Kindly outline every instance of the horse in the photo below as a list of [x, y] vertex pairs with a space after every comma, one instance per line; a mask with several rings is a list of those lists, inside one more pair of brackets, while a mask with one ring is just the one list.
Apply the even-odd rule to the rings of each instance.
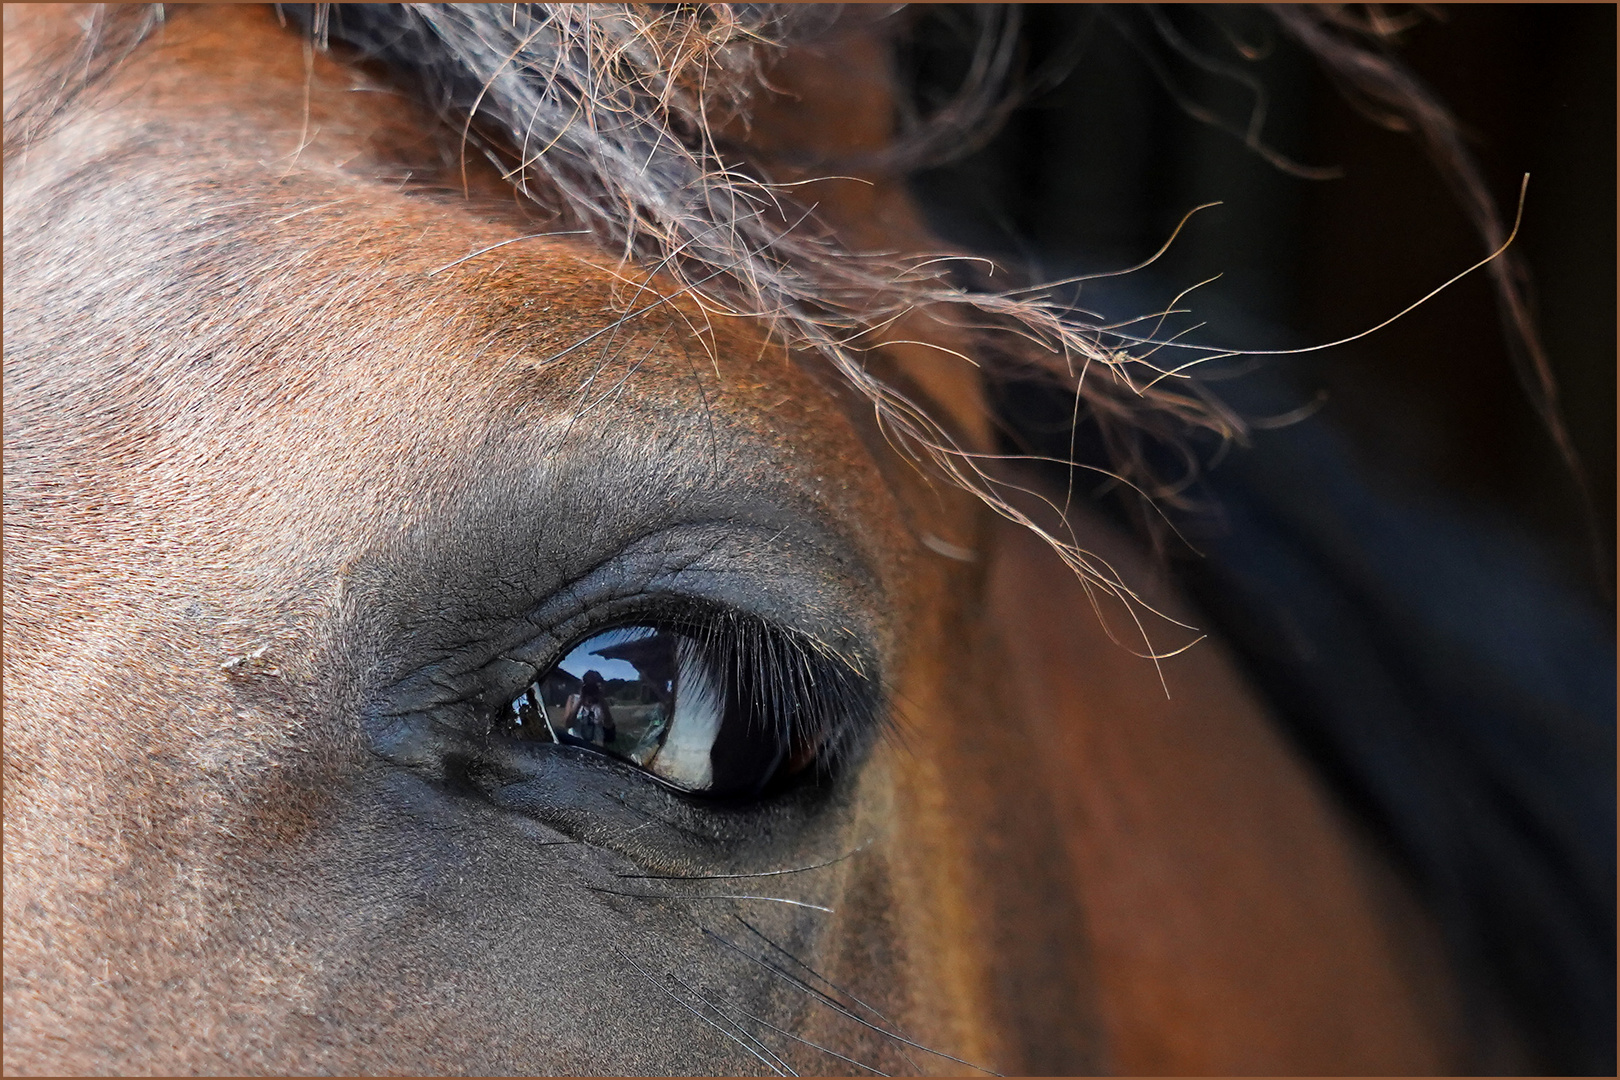
[[[1128, 536], [998, 452], [986, 387], [997, 371], [1044, 371], [1122, 433], [1235, 424], [1216, 404], [1088, 337], [1028, 293], [975, 291], [930, 235], [896, 171], [895, 89], [882, 19], [858, 12], [562, 7], [391, 13], [334, 9], [11, 7], [6, 10], [4, 709], [5, 1067], [8, 1072], [687, 1073], [1443, 1072], [1522, 1061], [1515, 1035], [1481, 1052], [1433, 913], [1282, 732], [1224, 644], [1193, 640], [1201, 616]], [[546, 686], [583, 649], [607, 693], [632, 644], [659, 654], [622, 679], [671, 707], [650, 759], [552, 731]], [[708, 756], [701, 769], [659, 765], [675, 744]]]

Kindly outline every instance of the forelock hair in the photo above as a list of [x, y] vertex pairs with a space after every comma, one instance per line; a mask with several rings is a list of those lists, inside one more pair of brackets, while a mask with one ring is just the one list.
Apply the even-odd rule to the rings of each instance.
[[[875, 374], [868, 356], [895, 322], [920, 314], [947, 327], [988, 379], [1038, 377], [1075, 392], [1110, 452], [1110, 467], [1122, 480], [1157, 498], [1173, 499], [1197, 464], [1189, 451], [1175, 477], [1150, 464], [1148, 448], [1187, 447], [1186, 435], [1203, 429], [1223, 440], [1241, 434], [1243, 425], [1197, 382], [1157, 366], [1137, 327], [1108, 329], [1078, 316], [1061, 290], [983, 288], [982, 261], [925, 252], [871, 254], [850, 250], [755, 159], [746, 143], [721, 133], [745, 127], [749, 106], [774, 55], [828, 35], [840, 16], [822, 5], [339, 5], [284, 7], [324, 47], [343, 47], [400, 79], [497, 166], [518, 192], [594, 238], [625, 263], [659, 274], [711, 314], [753, 318], [786, 346], [819, 354], [871, 405], [888, 441], [1017, 522], [1040, 531], [1073, 569], [1108, 589], [1121, 585], [1071, 541], [1044, 529], [1004, 498], [1005, 480], [959, 442], [928, 406]], [[991, 128], [1006, 100], [992, 91], [1008, 59], [1007, 37], [991, 33], [984, 46], [993, 68], [926, 123], [914, 124], [877, 162], [889, 170], [936, 156], [945, 130], [954, 137]], [[940, 351], [940, 363], [965, 362]]]
[[[1003, 496], [1005, 480], [959, 443], [928, 407], [877, 376], [867, 358], [888, 327], [917, 313], [944, 325], [968, 347], [985, 380], [1043, 379], [1078, 397], [1076, 410], [1101, 438], [1112, 474], [1148, 498], [1173, 503], [1200, 469], [1196, 447], [1243, 437], [1245, 425], [1191, 374], [1200, 353], [1172, 353], [1144, 322], [1103, 326], [1074, 311], [1067, 289], [990, 289], [982, 261], [936, 253], [876, 254], [851, 251], [753, 157], [746, 143], [719, 133], [746, 127], [747, 112], [773, 55], [827, 36], [841, 18], [837, 7], [792, 4], [580, 5], [278, 4], [277, 11], [325, 48], [340, 47], [403, 84], [497, 166], [519, 194], [594, 238], [628, 266], [656, 273], [709, 313], [753, 318], [785, 345], [821, 355], [872, 407], [890, 442], [980, 497], [996, 511], [1042, 534], [1074, 570], [1105, 587], [1118, 586], [1074, 544], [1029, 519]], [[1456, 124], [1421, 87], [1402, 82], [1392, 60], [1357, 45], [1351, 37], [1387, 37], [1393, 29], [1350, 21], [1341, 11], [1278, 8], [1280, 26], [1390, 113], [1416, 116], [1431, 143], [1448, 140]], [[943, 145], [972, 148], [1010, 107], [1005, 82], [1016, 24], [982, 16], [974, 73], [954, 102], [906, 130], [873, 164], [891, 169], [938, 158]], [[60, 78], [7, 114], [7, 154], [42, 131], [86, 83], [113, 67], [163, 16], [161, 6], [97, 11]], [[1526, 330], [1531, 370], [1544, 367], [1507, 262], [1494, 267], [1510, 319]], [[1466, 188], [1478, 171], [1448, 144], [1442, 166]], [[1500, 238], [1500, 224], [1486, 195], [1476, 215], [1488, 240]]]

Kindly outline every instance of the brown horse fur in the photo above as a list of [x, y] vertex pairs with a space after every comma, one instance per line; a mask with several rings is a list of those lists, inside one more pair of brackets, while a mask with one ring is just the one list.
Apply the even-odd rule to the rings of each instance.
[[[827, 355], [761, 321], [733, 318], [576, 236], [501, 243], [541, 230], [482, 163], [460, 161], [459, 132], [440, 126], [361, 69], [306, 46], [266, 8], [178, 10], [90, 88], [36, 112], [6, 171], [5, 830], [5, 1065], [7, 1072], [720, 1072], [782, 1068], [960, 1071], [964, 1061], [1013, 1072], [1436, 1072], [1464, 1066], [1449, 985], [1429, 926], [1283, 743], [1214, 641], [1155, 666], [1109, 641], [1128, 609], [1094, 611], [1084, 581], [1029, 532], [900, 457]], [[515, 756], [406, 714], [441, 706], [399, 690], [423, 671], [446, 688], [517, 639], [564, 644], [629, 596], [663, 588], [753, 605], [879, 670], [895, 728], [813, 800], [717, 812], [653, 790], [622, 769]], [[770, 68], [778, 97], [753, 114], [762, 152], [785, 154], [790, 119], [825, 108], [864, 116], [887, 89], [859, 38]], [[893, 345], [870, 362], [966, 449], [986, 439], [977, 387], [926, 347]], [[7, 113], [61, 72], [42, 60], [78, 39], [73, 10], [7, 10]], [[1128, 547], [1080, 513], [1059, 524], [1027, 500], [1016, 511], [1098, 553], [1159, 612], [1196, 623]], [[785, 876], [685, 883], [695, 893], [772, 895], [833, 910], [745, 900], [649, 900], [621, 874], [717, 875], [808, 867]], [[854, 227], [881, 203], [918, 242], [897, 192], [851, 186], [821, 212], [855, 250], [883, 241]]]

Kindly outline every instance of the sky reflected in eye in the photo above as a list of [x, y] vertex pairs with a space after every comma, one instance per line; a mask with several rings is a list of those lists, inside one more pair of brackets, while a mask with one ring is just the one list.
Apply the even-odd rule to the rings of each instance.
[[659, 631], [651, 626], [621, 628], [591, 637], [570, 651], [557, 667], [576, 678], [583, 678], [587, 671], [596, 670], [607, 680], [635, 681], [643, 678], [643, 673], [629, 661], [612, 655], [603, 656], [597, 650], [607, 648], [611, 654], [613, 647], [658, 636]]

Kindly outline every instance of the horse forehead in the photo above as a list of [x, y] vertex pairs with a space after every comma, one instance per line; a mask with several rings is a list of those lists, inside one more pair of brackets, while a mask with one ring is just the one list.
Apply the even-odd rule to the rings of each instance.
[[[796, 402], [810, 386], [786, 365], [744, 375], [767, 351], [741, 320], [725, 325], [718, 346], [697, 309], [666, 303], [670, 290], [644, 278], [630, 282], [611, 257], [583, 242], [534, 235], [569, 231], [514, 208], [509, 188], [462, 145], [454, 132], [360, 72], [301, 46], [267, 11], [226, 8], [183, 12], [90, 93], [64, 110], [69, 121], [7, 163], [8, 259], [18, 253], [32, 274], [58, 263], [52, 284], [105, 307], [168, 300], [167, 327], [196, 336], [201, 319], [185, 325], [181, 303], [198, 305], [236, 334], [264, 340], [277, 307], [303, 318], [300, 329], [312, 358], [346, 348], [364, 353], [364, 370], [378, 390], [398, 366], [418, 386], [453, 390], [489, 379], [495, 356], [532, 362], [564, 355], [551, 386], [531, 379], [527, 388], [568, 403], [578, 389], [565, 376], [630, 356], [644, 384], [680, 382], [692, 394], [695, 356], [718, 378], [701, 393], [739, 415], [752, 403], [779, 408], [784, 379]], [[51, 19], [7, 19], [43, 53], [73, 15], [65, 11]], [[31, 73], [25, 47], [7, 38], [8, 99]], [[291, 382], [311, 367], [281, 364], [276, 377]], [[49, 82], [53, 72], [41, 66], [34, 77]], [[232, 377], [263, 377], [248, 367]], [[49, 253], [29, 250], [35, 236]]]
[[[117, 105], [84, 118], [101, 140], [69, 130], [35, 153], [17, 188], [49, 184], [49, 199], [8, 198], [8, 260], [31, 268], [8, 293], [9, 339], [52, 354], [50, 363], [10, 364], [7, 380], [23, 402], [15, 418], [96, 451], [104, 470], [144, 459], [185, 472], [197, 463], [175, 460], [159, 429], [183, 426], [188, 448], [214, 444], [222, 465], [252, 455], [265, 470], [320, 448], [326, 461], [362, 466], [378, 500], [384, 478], [419, 489], [478, 466], [481, 447], [545, 427], [566, 429], [581, 441], [612, 441], [624, 449], [720, 452], [728, 468], [796, 478], [806, 490], [842, 491], [824, 511], [869, 517], [876, 496], [849, 426], [825, 388], [745, 321], [712, 319], [662, 282], [615, 268], [598, 251], [496, 207], [382, 181], [338, 141], [301, 154], [294, 117], [171, 107], [160, 94], [152, 105], [163, 121], [142, 114], [120, 129]], [[64, 306], [94, 314], [95, 332], [76, 336], [51, 323]], [[361, 116], [351, 126], [352, 143], [370, 136]], [[286, 136], [289, 158], [265, 152]]]
[[[129, 324], [142, 339], [102, 340], [95, 371], [109, 393], [137, 391], [149, 401], [155, 391], [272, 386], [283, 396], [335, 387], [369, 401], [390, 395], [470, 401], [498, 396], [498, 384], [517, 384], [536, 407], [572, 409], [609, 390], [615, 405], [654, 396], [664, 409], [697, 406], [766, 432], [765, 413], [779, 419], [818, 409], [827, 397], [801, 369], [746, 321], [712, 319], [666, 282], [620, 267], [587, 245], [458, 199], [401, 191], [369, 178], [314, 166], [273, 173], [245, 155], [223, 163], [158, 147], [154, 153], [124, 157], [116, 143], [79, 156], [33, 205], [20, 198], [9, 209], [8, 257], [29, 268], [12, 297], [19, 314], [46, 322], [70, 303], [99, 324]], [[222, 393], [188, 402], [191, 409], [230, 406], [239, 397]]]

